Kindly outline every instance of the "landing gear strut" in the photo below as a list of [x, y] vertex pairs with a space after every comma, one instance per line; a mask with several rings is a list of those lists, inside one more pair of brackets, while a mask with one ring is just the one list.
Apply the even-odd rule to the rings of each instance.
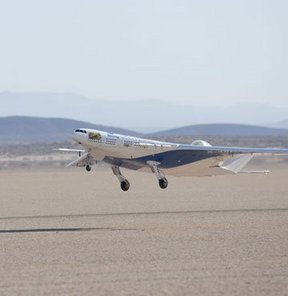
[[153, 161], [149, 161], [146, 163], [150, 166], [151, 170], [155, 175], [158, 180], [160, 188], [162, 189], [166, 189], [168, 185], [168, 181], [165, 177], [163, 173], [160, 171], [158, 167], [159, 163]]
[[112, 166], [112, 169], [113, 173], [118, 179], [120, 183], [121, 189], [124, 191], [128, 191], [130, 187], [130, 183], [129, 182], [126, 178], [126, 177], [122, 175], [120, 170], [118, 166]]

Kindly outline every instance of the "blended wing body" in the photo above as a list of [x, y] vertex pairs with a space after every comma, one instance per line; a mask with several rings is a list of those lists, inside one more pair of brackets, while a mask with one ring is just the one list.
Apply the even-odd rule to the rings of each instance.
[[69, 149], [62, 148], [63, 151], [79, 152], [79, 158], [67, 165], [86, 166], [87, 171], [91, 171], [91, 165], [98, 162], [103, 162], [111, 166], [113, 172], [120, 182], [121, 188], [125, 191], [129, 189], [129, 182], [120, 172], [121, 167], [134, 170], [147, 171], [155, 174], [159, 182], [160, 188], [167, 188], [168, 182], [164, 174], [179, 176], [200, 176], [239, 173], [255, 154], [284, 154], [288, 155], [288, 149], [250, 148], [212, 146], [207, 142], [199, 140], [187, 145], [150, 140], [87, 129], [79, 129], [74, 132], [73, 139], [82, 146], [85, 150]]
[[158, 168], [165, 172], [167, 175], [184, 176], [199, 176], [220, 175], [240, 172], [253, 157], [254, 155], [261, 154], [288, 154], [288, 150], [282, 149], [262, 149], [252, 148], [216, 147], [202, 147], [190, 145], [180, 145], [168, 151], [153, 153], [139, 157], [133, 158], [120, 158], [108, 156], [104, 157], [105, 162], [132, 170], [150, 171], [150, 167], [149, 162], [157, 163]]

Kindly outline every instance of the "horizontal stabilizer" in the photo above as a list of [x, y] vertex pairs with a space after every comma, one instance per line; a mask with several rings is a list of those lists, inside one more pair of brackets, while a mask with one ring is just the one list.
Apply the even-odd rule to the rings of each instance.
[[78, 149], [74, 149], [62, 148], [57, 148], [52, 150], [56, 151], [71, 152], [81, 152], [82, 153], [86, 151], [84, 150]]
[[89, 153], [90, 152], [88, 152], [84, 154], [75, 160], [66, 165], [66, 167], [75, 166], [84, 166], [85, 164], [84, 165], [84, 160], [88, 157]]

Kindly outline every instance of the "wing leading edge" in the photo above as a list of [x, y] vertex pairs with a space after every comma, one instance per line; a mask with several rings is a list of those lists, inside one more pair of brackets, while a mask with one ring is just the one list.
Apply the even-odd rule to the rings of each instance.
[[264, 153], [271, 154], [279, 154], [283, 155], [284, 154], [288, 155], [288, 149], [267, 148], [252, 148], [240, 147], [210, 146], [199, 146], [185, 145], [181, 145], [180, 144], [179, 149], [187, 150], [191, 150], [196, 151], [194, 150], [209, 151], [213, 151], [223, 153], [227, 153], [234, 154], [232, 153], [243, 154], [249, 153], [258, 154], [266, 154]]

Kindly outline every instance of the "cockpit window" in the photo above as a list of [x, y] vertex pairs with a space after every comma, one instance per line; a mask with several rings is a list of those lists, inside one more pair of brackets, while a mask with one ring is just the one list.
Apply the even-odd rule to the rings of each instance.
[[86, 130], [76, 129], [75, 132], [79, 132], [87, 134], [87, 131]]

